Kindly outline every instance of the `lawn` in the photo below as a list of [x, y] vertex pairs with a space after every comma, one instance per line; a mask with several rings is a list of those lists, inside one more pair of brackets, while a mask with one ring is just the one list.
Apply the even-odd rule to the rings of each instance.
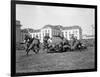
[[82, 52], [76, 51], [67, 52], [59, 53], [47, 53], [41, 50], [39, 54], [35, 54], [34, 52], [30, 51], [29, 56], [26, 56], [26, 54], [24, 50], [16, 50], [16, 71], [17, 73], [28, 72], [37, 72], [52, 71], [66, 70], [70, 70], [85, 69], [90, 69], [94, 68], [94, 58], [95, 56], [94, 47], [88, 47], [88, 50], [80, 51]]

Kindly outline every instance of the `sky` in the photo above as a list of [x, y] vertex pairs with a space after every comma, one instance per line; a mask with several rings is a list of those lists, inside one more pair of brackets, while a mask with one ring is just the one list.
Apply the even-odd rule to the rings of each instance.
[[82, 29], [82, 34], [85, 35], [85, 34], [87, 35], [91, 35], [93, 32], [93, 30], [91, 26], [92, 24], [94, 27], [95, 22], [94, 15], [95, 11], [94, 13], [94, 9], [85, 8], [81, 8], [65, 7], [49, 6], [33, 5], [17, 4], [16, 7], [16, 20], [19, 20], [21, 22], [22, 28], [27, 28], [40, 29], [44, 26], [48, 24], [55, 25], [61, 25], [65, 27], [77, 25], [81, 27]]

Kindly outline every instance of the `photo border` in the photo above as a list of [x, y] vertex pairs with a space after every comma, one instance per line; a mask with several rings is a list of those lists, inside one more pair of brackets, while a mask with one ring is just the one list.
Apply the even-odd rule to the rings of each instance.
[[[22, 76], [37, 75], [42, 75], [53, 74], [72, 73], [86, 72], [90, 72], [97, 71], [97, 5], [90, 5], [76, 4], [69, 4], [65, 3], [67, 4], [61, 3], [57, 3], [43, 2], [29, 1], [17, 1], [11, 0], [11, 76]], [[71, 7], [78, 8], [76, 7], [81, 8], [90, 8], [95, 9], [95, 16], [94, 14], [95, 18], [94, 22], [95, 20], [95, 68], [93, 69], [88, 69], [74, 70], [67, 70], [61, 71], [63, 70], [59, 71], [55, 71], [41, 72], [36, 72], [22, 73], [16, 73], [16, 26], [15, 28], [16, 22], [16, 4], [22, 4], [31, 5], [35, 5], [50, 6], [65, 7]]]

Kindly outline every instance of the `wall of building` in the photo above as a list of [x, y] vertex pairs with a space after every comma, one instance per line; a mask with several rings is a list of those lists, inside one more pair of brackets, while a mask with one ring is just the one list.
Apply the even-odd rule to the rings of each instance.
[[52, 29], [52, 37], [57, 35], [61, 34], [61, 31], [56, 29]]
[[21, 31], [20, 26], [21, 28], [20, 21], [16, 21], [16, 43], [18, 43], [22, 41]]
[[76, 28], [78, 29], [71, 29], [69, 30], [65, 29], [67, 30], [62, 30], [64, 37], [68, 39], [69, 41], [70, 39], [73, 33], [76, 38], [77, 36], [77, 39], [81, 39], [81, 35], [80, 31], [81, 33], [80, 29]]
[[16, 29], [16, 42], [20, 42], [20, 38], [21, 34], [20, 33], [20, 27], [17, 26]]
[[81, 28], [77, 27], [78, 28], [74, 28], [62, 30], [55, 29], [49, 27], [43, 28], [38, 32], [36, 32], [30, 33], [32, 37], [34, 37], [38, 36], [38, 37], [42, 43], [43, 41], [44, 36], [48, 35], [51, 39], [53, 36], [58, 36], [60, 34], [61, 35], [62, 34], [66, 39], [70, 40], [73, 33], [76, 38], [77, 36], [77, 39], [81, 39], [82, 37], [82, 32]]
[[43, 42], [43, 37], [47, 35], [49, 35], [50, 39], [52, 36], [52, 29], [48, 27], [49, 28], [45, 28], [41, 29], [41, 42]]

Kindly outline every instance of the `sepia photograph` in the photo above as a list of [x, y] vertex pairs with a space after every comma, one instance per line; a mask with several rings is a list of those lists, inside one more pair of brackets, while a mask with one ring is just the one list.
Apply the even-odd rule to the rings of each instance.
[[15, 50], [16, 58], [16, 64], [15, 62], [16, 68], [16, 73], [28, 73], [32, 72], [33, 74], [37, 72], [46, 72], [61, 71], [80, 70], [91, 69], [95, 69], [96, 48], [95, 43], [96, 45], [95, 29], [95, 9], [93, 8], [87, 8], [73, 7], [67, 6], [69, 7], [53, 6], [36, 5], [20, 4], [16, 4], [16, 19], [15, 23], [16, 31], [16, 52]]

